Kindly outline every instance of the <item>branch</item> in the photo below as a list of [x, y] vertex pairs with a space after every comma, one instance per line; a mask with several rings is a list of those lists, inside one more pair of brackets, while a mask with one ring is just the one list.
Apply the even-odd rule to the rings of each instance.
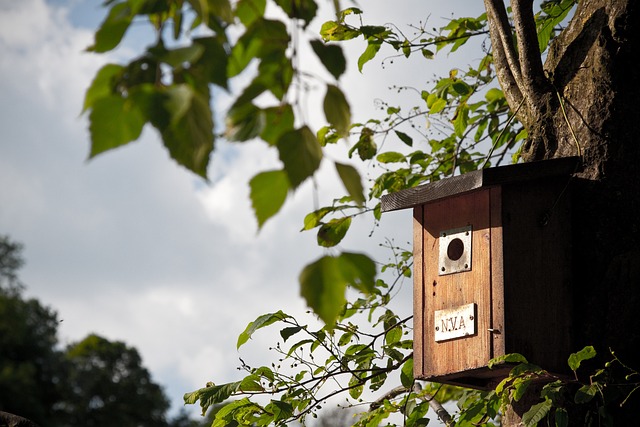
[[534, 98], [529, 101], [535, 102], [536, 95], [540, 93], [543, 87], [544, 70], [539, 48], [533, 10], [533, 0], [511, 0], [511, 4], [514, 20], [522, 78], [522, 83], [521, 90], [527, 98]]
[[511, 30], [505, 6], [502, 0], [484, 0], [487, 16], [492, 44], [492, 52], [497, 76], [503, 90], [508, 103], [513, 110], [523, 100], [523, 87], [520, 66], [515, 49], [511, 40], [512, 36]]
[[[412, 391], [415, 393], [421, 392], [421, 387], [419, 383], [415, 383], [411, 390], [403, 386], [399, 386], [392, 389], [374, 401], [370, 405], [370, 411], [382, 406], [385, 400], [392, 399], [398, 396], [398, 395]], [[422, 393], [422, 397], [428, 402], [431, 409], [435, 411], [439, 419], [448, 426], [452, 424], [453, 419], [446, 409], [437, 401], [433, 395], [426, 393]]]

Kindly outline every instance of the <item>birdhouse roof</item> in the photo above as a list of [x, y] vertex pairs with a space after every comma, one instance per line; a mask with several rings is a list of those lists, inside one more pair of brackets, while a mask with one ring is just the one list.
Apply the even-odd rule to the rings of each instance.
[[485, 187], [546, 178], [555, 176], [568, 175], [577, 172], [580, 164], [580, 157], [565, 157], [553, 159], [503, 166], [478, 170], [432, 182], [386, 195], [382, 196], [381, 207], [382, 212], [386, 212], [414, 207], [448, 197], [473, 191]]

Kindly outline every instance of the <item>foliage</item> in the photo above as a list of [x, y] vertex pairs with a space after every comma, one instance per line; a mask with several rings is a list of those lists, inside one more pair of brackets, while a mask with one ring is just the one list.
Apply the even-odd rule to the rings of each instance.
[[541, 368], [529, 363], [520, 355], [508, 355], [508, 357], [518, 356], [509, 360], [496, 360], [495, 363], [514, 362], [522, 362], [513, 367], [509, 375], [496, 387], [495, 398], [504, 407], [520, 400], [532, 384], [543, 384], [540, 395], [540, 402], [532, 406], [523, 416], [522, 420], [525, 427], [534, 427], [546, 419], [559, 427], [568, 426], [571, 420], [572, 425], [596, 426], [603, 425], [614, 425], [613, 413], [616, 407], [623, 407], [640, 387], [640, 373], [620, 360], [612, 350], [603, 367], [594, 369], [589, 375], [577, 373], [584, 361], [596, 358], [596, 350], [590, 345], [569, 356], [568, 364], [574, 375], [574, 380], [560, 378]]

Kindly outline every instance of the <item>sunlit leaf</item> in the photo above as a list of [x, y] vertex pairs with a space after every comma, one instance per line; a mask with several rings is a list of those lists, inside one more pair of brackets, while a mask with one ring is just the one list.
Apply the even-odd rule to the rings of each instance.
[[143, 113], [133, 101], [129, 99], [125, 99], [119, 96], [111, 95], [113, 96], [102, 97], [94, 102], [89, 116], [91, 140], [92, 141], [90, 153], [91, 158], [106, 151], [126, 144], [138, 138], [142, 131], [145, 121]]
[[400, 374], [401, 384], [405, 387], [409, 389], [413, 386], [414, 379], [413, 370], [413, 358], [409, 358], [402, 366]]
[[124, 68], [123, 66], [115, 64], [106, 64], [98, 71], [86, 93], [83, 106], [83, 112], [92, 107], [96, 100], [113, 94], [114, 86], [114, 80], [123, 74]]
[[103, 53], [114, 49], [120, 42], [131, 24], [135, 11], [131, 9], [129, 2], [115, 3], [110, 10], [109, 13], [95, 34], [94, 44], [87, 49], [87, 50], [99, 53]]
[[383, 152], [385, 153], [381, 153], [375, 158], [381, 163], [391, 163], [406, 162], [407, 160], [405, 156], [401, 153], [397, 152]]
[[365, 64], [374, 58], [380, 49], [382, 44], [382, 39], [377, 37], [370, 37], [367, 41], [367, 46], [365, 50], [358, 59], [358, 69], [361, 73]]
[[253, 177], [250, 182], [250, 197], [259, 228], [261, 228], [267, 220], [277, 213], [285, 202], [289, 188], [289, 183], [285, 172], [281, 170], [274, 170], [260, 173]]
[[549, 412], [553, 405], [550, 400], [546, 400], [542, 402], [532, 406], [522, 417], [522, 422], [525, 427], [533, 427], [537, 425]]
[[270, 325], [276, 322], [281, 321], [285, 319], [291, 317], [280, 310], [279, 312], [265, 314], [260, 316], [254, 321], [249, 323], [245, 330], [239, 336], [237, 342], [237, 348], [239, 348], [248, 341], [251, 337], [253, 333], [260, 329]]
[[596, 349], [592, 346], [587, 346], [578, 352], [571, 354], [568, 360], [568, 364], [573, 371], [576, 371], [580, 366], [581, 362], [596, 357]]
[[349, 40], [359, 36], [361, 33], [357, 29], [349, 27], [341, 23], [334, 21], [329, 21], [324, 23], [321, 27], [320, 34], [325, 41], [340, 41]]

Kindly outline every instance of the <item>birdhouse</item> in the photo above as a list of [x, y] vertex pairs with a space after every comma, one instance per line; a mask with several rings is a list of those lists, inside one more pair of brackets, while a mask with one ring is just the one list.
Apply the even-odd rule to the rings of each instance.
[[509, 373], [511, 366], [487, 367], [490, 359], [512, 353], [521, 353], [531, 362], [555, 373], [565, 373], [571, 348], [571, 206], [569, 190], [571, 175], [578, 169], [578, 158], [572, 157], [484, 169], [445, 179], [384, 196], [382, 202], [382, 212], [413, 208], [414, 271], [414, 376], [420, 379], [482, 389], [492, 388]]

